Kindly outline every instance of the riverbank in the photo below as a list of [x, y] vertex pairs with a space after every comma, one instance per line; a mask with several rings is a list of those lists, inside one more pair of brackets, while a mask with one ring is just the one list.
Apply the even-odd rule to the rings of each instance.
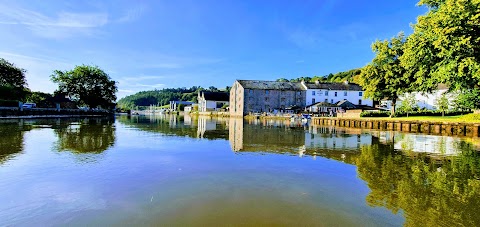
[[479, 137], [480, 128], [480, 124], [477, 120], [473, 121], [460, 121], [461, 117], [448, 119], [449, 118], [441, 117], [436, 119], [431, 117], [420, 117], [398, 118], [337, 118], [316, 117], [312, 118], [312, 125], [334, 126], [382, 130], [393, 131], [402, 131], [407, 132], [457, 136], [466, 136]]
[[94, 110], [88, 111], [77, 109], [62, 109], [48, 108], [44, 108], [24, 109], [22, 110], [18, 108], [0, 108], [0, 119], [21, 119], [44, 118], [56, 118], [63, 117], [61, 118], [76, 117], [101, 117], [110, 116], [114, 114], [107, 111], [98, 110]]

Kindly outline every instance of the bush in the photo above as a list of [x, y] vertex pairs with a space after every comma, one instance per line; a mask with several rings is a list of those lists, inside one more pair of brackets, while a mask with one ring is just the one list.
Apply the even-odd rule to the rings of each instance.
[[390, 111], [365, 111], [360, 113], [360, 117], [389, 117], [390, 115]]
[[0, 98], [0, 107], [19, 107], [19, 102], [16, 100], [1, 100]]
[[[441, 111], [433, 110], [426, 110], [425, 109], [421, 110], [413, 111], [409, 112], [409, 116], [442, 116], [442, 112]], [[359, 117], [389, 117], [390, 115], [390, 111], [383, 111], [373, 112], [367, 111], [369, 112], [362, 112]], [[454, 116], [468, 114], [472, 112], [470, 111], [448, 111], [446, 112], [445, 112], [444, 116]], [[396, 111], [394, 117], [403, 117], [407, 116], [407, 113], [403, 111]]]

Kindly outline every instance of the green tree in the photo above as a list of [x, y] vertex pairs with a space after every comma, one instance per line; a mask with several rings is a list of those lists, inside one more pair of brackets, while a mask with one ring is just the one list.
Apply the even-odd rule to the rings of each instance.
[[409, 36], [404, 48], [404, 55], [400, 57], [402, 65], [414, 76], [416, 84], [411, 84], [421, 91], [430, 91], [436, 89], [438, 83], [444, 83], [450, 86], [450, 90], [476, 90], [480, 88], [480, 0], [421, 0], [418, 4], [429, 7], [429, 11], [424, 15], [418, 17], [417, 22], [414, 26], [414, 33]]
[[415, 95], [410, 93], [411, 94], [406, 94], [403, 98], [402, 102], [399, 109], [403, 111], [407, 114], [407, 118], [409, 114], [409, 112], [412, 112], [417, 106], [418, 108], [416, 97], [415, 99]]
[[388, 99], [392, 101], [391, 117], [393, 117], [395, 113], [395, 107], [398, 97], [410, 90], [411, 77], [401, 65], [399, 58], [403, 53], [403, 47], [406, 40], [403, 33], [399, 33], [397, 36], [392, 38], [391, 40], [377, 41], [372, 45], [372, 49], [375, 54], [375, 56], [371, 63], [370, 63], [361, 70], [358, 81], [365, 91], [365, 97], [374, 99], [375, 100]]
[[4, 59], [0, 57], [0, 96], [3, 99], [22, 99], [25, 95], [25, 90], [27, 85], [25, 76], [26, 70], [18, 67]]
[[449, 104], [449, 99], [446, 93], [444, 93], [436, 100], [435, 104], [438, 110], [442, 112], [442, 116], [443, 118], [444, 114], [449, 108], [450, 102]]
[[116, 100], [117, 85], [106, 73], [97, 66], [81, 65], [83, 66], [76, 66], [73, 70], [67, 71], [62, 71], [56, 70], [51, 77], [52, 81], [58, 84], [58, 91], [66, 94], [73, 100], [82, 105], [86, 105], [92, 108], [100, 106], [104, 108], [111, 108]]
[[456, 98], [453, 103], [455, 109], [460, 110], [472, 110], [479, 106], [480, 100], [480, 90], [474, 90], [465, 90], [457, 92], [458, 96]]

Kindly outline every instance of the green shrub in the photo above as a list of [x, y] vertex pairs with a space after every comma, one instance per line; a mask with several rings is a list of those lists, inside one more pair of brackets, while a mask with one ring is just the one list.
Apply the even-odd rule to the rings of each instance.
[[16, 100], [1, 100], [0, 98], [0, 107], [19, 107], [19, 102]]
[[360, 117], [388, 117], [390, 116], [390, 112], [388, 111], [365, 111], [360, 114]]

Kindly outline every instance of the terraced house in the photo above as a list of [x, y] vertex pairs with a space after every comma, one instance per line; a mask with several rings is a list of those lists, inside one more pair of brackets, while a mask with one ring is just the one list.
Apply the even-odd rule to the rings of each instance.
[[230, 92], [230, 116], [241, 116], [253, 113], [261, 113], [265, 112], [276, 113], [294, 112], [305, 107], [319, 103], [328, 103], [332, 105], [336, 105], [342, 103], [346, 100], [355, 105], [362, 106], [373, 106], [373, 100], [364, 98], [362, 89], [359, 85], [347, 82], [343, 83], [322, 83], [318, 82], [314, 83], [296, 82], [263, 81], [257, 80], [236, 80], [234, 83]]

